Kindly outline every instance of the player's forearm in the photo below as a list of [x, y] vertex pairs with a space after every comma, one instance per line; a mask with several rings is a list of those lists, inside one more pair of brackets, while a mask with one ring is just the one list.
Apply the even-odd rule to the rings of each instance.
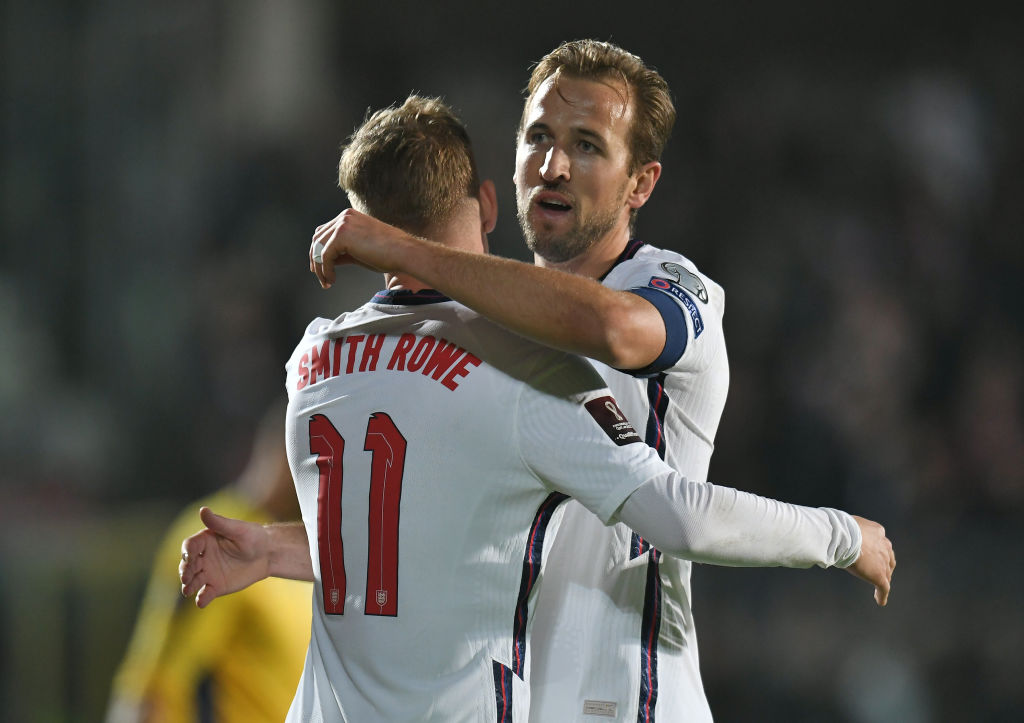
[[678, 476], [666, 476], [651, 481], [636, 490], [620, 508], [619, 519], [637, 531], [663, 552], [694, 561], [728, 566], [766, 566], [809, 567], [813, 565], [846, 567], [858, 558], [861, 541], [860, 530], [853, 518], [842, 512], [825, 508], [812, 508], [794, 505], [709, 483], [690, 482]]
[[639, 297], [604, 287], [595, 280], [504, 258], [471, 253], [418, 240], [403, 249], [402, 270], [509, 329], [544, 345], [596, 359], [616, 368], [641, 368], [655, 359], [664, 347], [664, 324], [654, 307]]
[[269, 537], [268, 558], [268, 576], [307, 581], [313, 581], [313, 571], [305, 528], [301, 522], [291, 522], [267, 525], [265, 527]]

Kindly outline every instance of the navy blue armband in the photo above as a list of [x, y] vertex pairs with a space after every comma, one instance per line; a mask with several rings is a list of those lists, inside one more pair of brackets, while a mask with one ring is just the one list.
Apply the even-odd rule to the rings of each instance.
[[650, 302], [657, 309], [665, 324], [666, 336], [665, 346], [659, 356], [649, 365], [640, 369], [622, 369], [618, 371], [640, 378], [652, 377], [673, 366], [682, 356], [686, 348], [688, 335], [685, 314], [678, 304], [663, 292], [653, 288], [634, 288], [627, 291], [641, 297]]

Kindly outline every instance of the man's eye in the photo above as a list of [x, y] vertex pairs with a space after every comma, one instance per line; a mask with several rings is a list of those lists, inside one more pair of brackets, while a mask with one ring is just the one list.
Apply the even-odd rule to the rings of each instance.
[[587, 153], [591, 153], [597, 151], [597, 147], [593, 144], [588, 141], [580, 141], [579, 147], [583, 152]]
[[542, 143], [546, 141], [548, 137], [546, 133], [540, 132], [534, 132], [529, 134], [528, 138], [531, 143]]

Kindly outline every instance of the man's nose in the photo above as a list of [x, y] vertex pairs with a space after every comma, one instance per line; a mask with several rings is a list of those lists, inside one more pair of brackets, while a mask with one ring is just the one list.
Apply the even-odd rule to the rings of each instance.
[[551, 182], [559, 180], [569, 180], [570, 174], [570, 165], [568, 156], [563, 150], [553, 145], [547, 152], [540, 170], [541, 177], [547, 182]]

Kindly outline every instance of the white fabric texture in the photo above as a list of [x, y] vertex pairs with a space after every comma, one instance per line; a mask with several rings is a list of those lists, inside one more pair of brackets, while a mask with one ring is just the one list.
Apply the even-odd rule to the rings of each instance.
[[730, 566], [783, 566], [793, 568], [847, 566], [853, 563], [859, 554], [861, 539], [859, 526], [848, 513], [828, 508], [812, 508], [784, 503], [726, 487], [671, 477], [661, 477], [647, 483], [634, 491], [623, 504], [617, 516], [628, 527], [643, 529], [650, 542], [662, 552], [698, 562]]

